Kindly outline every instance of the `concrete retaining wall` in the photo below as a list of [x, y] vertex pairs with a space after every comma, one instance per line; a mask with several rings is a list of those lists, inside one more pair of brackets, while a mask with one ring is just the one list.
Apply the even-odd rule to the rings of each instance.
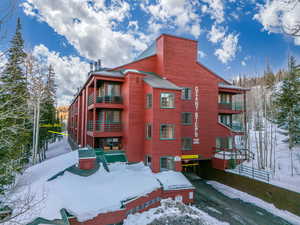
[[235, 174], [215, 169], [211, 167], [210, 162], [203, 162], [201, 168], [198, 168], [197, 173], [202, 178], [210, 180], [214, 180], [249, 194], [257, 197], [267, 202], [274, 204], [277, 208], [289, 211], [299, 216], [300, 216], [300, 194], [295, 192], [284, 189], [273, 185]]

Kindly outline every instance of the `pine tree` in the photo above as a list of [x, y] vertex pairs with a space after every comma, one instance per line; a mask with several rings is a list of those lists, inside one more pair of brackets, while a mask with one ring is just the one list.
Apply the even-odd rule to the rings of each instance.
[[271, 69], [270, 65], [268, 64], [267, 63], [267, 67], [265, 71], [264, 70], [264, 75], [263, 77], [265, 86], [269, 89], [273, 88], [273, 87], [275, 83], [275, 76]]
[[279, 92], [275, 93], [275, 98], [274, 103], [276, 112], [275, 121], [278, 125], [278, 127], [284, 129], [283, 134], [287, 136], [288, 147], [290, 151], [291, 167], [291, 173], [293, 176], [293, 148], [295, 144], [300, 143], [300, 67], [296, 66], [296, 62], [294, 57], [289, 57], [289, 69], [287, 77], [283, 81], [281, 89]]
[[27, 104], [28, 96], [26, 77], [23, 70], [26, 54], [23, 49], [24, 47], [24, 42], [22, 38], [20, 21], [18, 18], [15, 34], [11, 42], [11, 46], [8, 52], [8, 61], [0, 78], [0, 193], [4, 192], [8, 185], [13, 183], [16, 172], [20, 172], [24, 163], [24, 159], [28, 150], [29, 132], [28, 127], [28, 108]]

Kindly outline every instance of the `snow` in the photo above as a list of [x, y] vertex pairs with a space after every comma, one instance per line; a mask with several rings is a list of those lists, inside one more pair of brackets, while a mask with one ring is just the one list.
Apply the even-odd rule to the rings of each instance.
[[[291, 175], [290, 152], [288, 148], [288, 143], [283, 142], [286, 138], [280, 131], [277, 127], [276, 139], [277, 139], [275, 154], [276, 160], [275, 174], [270, 177], [270, 183], [277, 186], [293, 191], [300, 193], [300, 146], [296, 146], [293, 150], [294, 164], [294, 176]], [[242, 164], [244, 165], [256, 168], [258, 168], [256, 157], [254, 160], [246, 161]], [[252, 143], [251, 144], [252, 151], [256, 154], [256, 148], [254, 135], [254, 131], [250, 131]]]
[[59, 140], [61, 141], [57, 141], [54, 143], [50, 144], [47, 151], [46, 152], [46, 158], [49, 159], [65, 153], [72, 151], [71, 147], [69, 146], [67, 136], [63, 136], [63, 139]]
[[51, 220], [61, 218], [60, 210], [64, 208], [81, 222], [91, 219], [102, 213], [121, 210], [122, 205], [122, 201], [147, 195], [153, 191], [162, 188], [160, 182], [164, 183], [163, 187], [167, 189], [180, 188], [193, 188], [190, 182], [179, 172], [164, 172], [156, 174], [152, 173], [151, 169], [142, 163], [138, 163], [129, 165], [125, 163], [117, 163], [109, 164], [109, 173], [101, 165], [99, 170], [90, 176], [86, 177], [76, 175], [67, 171], [62, 175], [50, 181], [47, 180], [60, 172], [73, 165], [78, 163], [78, 151], [71, 151], [66, 141], [66, 137], [59, 142], [52, 144], [49, 149], [47, 160], [28, 168], [23, 175], [19, 177], [16, 188], [11, 195], [11, 199], [18, 199], [27, 196], [32, 198], [32, 209], [17, 218], [21, 223], [28, 223], [39, 217]]
[[61, 218], [60, 211], [63, 207], [81, 222], [94, 218], [99, 214], [111, 211], [120, 210], [122, 201], [139, 196], [143, 196], [161, 187], [159, 183], [150, 169], [141, 163], [130, 165], [123, 163], [116, 163], [109, 165], [110, 172], [108, 173], [102, 166], [97, 172], [92, 175], [87, 177], [83, 177], [67, 172], [51, 181], [46, 181], [51, 177], [61, 171], [77, 163], [78, 161], [78, 151], [73, 151], [48, 160], [27, 169], [25, 173], [19, 180], [19, 187], [13, 197], [27, 194], [28, 188], [30, 188], [32, 194], [37, 198], [37, 202], [42, 201], [34, 208], [38, 211], [34, 216], [26, 215], [22, 215], [22, 220], [28, 222], [32, 221], [38, 216], [51, 220]]
[[155, 176], [160, 182], [163, 186], [163, 189], [166, 190], [174, 190], [183, 189], [194, 188], [192, 184], [189, 181], [182, 173], [173, 171], [166, 171], [159, 173], [155, 174]]
[[295, 225], [300, 225], [300, 217], [285, 210], [281, 210], [277, 208], [272, 204], [264, 201], [258, 198], [253, 196], [246, 193], [222, 184], [215, 181], [208, 181], [207, 183], [211, 185], [216, 189], [225, 195], [230, 198], [243, 200], [243, 201], [251, 203], [270, 212], [275, 215], [279, 216]]
[[194, 223], [192, 224], [215, 225], [229, 225], [228, 223], [219, 221], [209, 215], [203, 211], [193, 206], [187, 206], [180, 202], [176, 202], [170, 199], [166, 199], [161, 201], [161, 206], [154, 208], [142, 213], [138, 213], [130, 215], [124, 220], [124, 225], [146, 225], [156, 220], [155, 224], [160, 225], [170, 224], [175, 225], [187, 225], [191, 224], [187, 221], [187, 218], [191, 218], [193, 221], [197, 221], [199, 223]]

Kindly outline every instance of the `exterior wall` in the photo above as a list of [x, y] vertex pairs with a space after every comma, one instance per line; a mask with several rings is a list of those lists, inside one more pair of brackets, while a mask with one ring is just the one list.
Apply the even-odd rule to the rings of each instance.
[[79, 168], [83, 170], [90, 170], [95, 168], [96, 162], [96, 158], [88, 158], [84, 159], [79, 159]]
[[[170, 90], [153, 88], [143, 81], [144, 74], [129, 72], [123, 78], [109, 77], [98, 75], [90, 76], [81, 92], [69, 108], [70, 112], [69, 125], [73, 124], [75, 119], [77, 122], [77, 128], [69, 126], [68, 130], [72, 138], [77, 137], [75, 141], [82, 146], [90, 145], [94, 147], [95, 139], [101, 137], [122, 137], [122, 146], [125, 151], [130, 162], [134, 162], [143, 161], [147, 155], [152, 157], [152, 169], [155, 173], [160, 171], [160, 157], [165, 156], [200, 155], [200, 159], [211, 159], [215, 151], [216, 137], [234, 136], [236, 134], [227, 127], [218, 122], [218, 114], [223, 112], [219, 109], [218, 98], [219, 92], [227, 92], [233, 94], [243, 93], [235, 89], [218, 88], [218, 83], [229, 83], [219, 77], [202, 65], [197, 62], [197, 53], [198, 49], [196, 41], [184, 39], [168, 35], [162, 35], [156, 41], [156, 55], [128, 64], [119, 67], [114, 69], [132, 69], [149, 72], [154, 72], [181, 87], [187, 87], [192, 89], [192, 100], [181, 100], [181, 91]], [[122, 81], [121, 93], [124, 103], [117, 106], [107, 104], [103, 105], [95, 104], [88, 106], [87, 100], [89, 95], [96, 92], [95, 86], [97, 80]], [[97, 119], [96, 110], [102, 108], [121, 109], [122, 132], [87, 132], [87, 121]], [[171, 92], [175, 94], [175, 109], [160, 109], [160, 94], [163, 92]], [[175, 140], [160, 140], [160, 124], [175, 124]], [[192, 150], [181, 150], [182, 137], [188, 137], [193, 139]], [[183, 125], [181, 122], [181, 116], [182, 112], [188, 112], [192, 113], [192, 125]], [[152, 136], [151, 140], [146, 140], [145, 133], [145, 123], [152, 123]], [[152, 100], [153, 104], [151, 109], [146, 109], [145, 100], [148, 93], [152, 94]], [[179, 171], [181, 170], [181, 162], [177, 161], [174, 168]], [[78, 116], [76, 117], [73, 111], [77, 106]], [[196, 122], [196, 115], [199, 116]]]
[[[182, 202], [186, 204], [194, 203], [194, 189], [173, 190], [167, 191], [163, 191], [162, 189], [158, 189], [146, 195], [128, 202], [124, 204], [124, 209], [122, 210], [101, 214], [94, 218], [94, 219], [83, 222], [78, 222], [75, 218], [69, 219], [70, 225], [105, 225], [118, 223], [124, 220], [133, 208], [138, 208], [148, 201], [158, 198], [162, 199], [171, 198], [175, 200], [176, 196], [182, 196]], [[160, 201], [158, 201], [153, 204], [149, 205], [148, 207], [140, 208], [141, 209], [136, 211], [140, 213], [156, 207], [160, 206]], [[193, 192], [193, 199], [190, 198], [190, 192]]]
[[[181, 190], [174, 190], [164, 191], [162, 197], [162, 198], [167, 199], [167, 198], [171, 198], [175, 201], [177, 196], [182, 196], [182, 202], [186, 204], [192, 204], [194, 201], [194, 189], [185, 189]], [[192, 193], [192, 196], [190, 196], [190, 193]], [[193, 198], [190, 198], [191, 197]]]

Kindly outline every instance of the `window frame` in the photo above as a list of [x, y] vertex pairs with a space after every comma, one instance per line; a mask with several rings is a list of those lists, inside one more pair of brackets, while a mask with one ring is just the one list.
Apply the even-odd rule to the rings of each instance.
[[[147, 140], [151, 140], [152, 138], [152, 132], [153, 128], [152, 130], [152, 124], [150, 123], [146, 123], [146, 138]], [[148, 130], [149, 132], [148, 128], [150, 127], [150, 136], [147, 134], [149, 134]]]
[[153, 105], [153, 97], [151, 93], [147, 93], [149, 94], [146, 94], [146, 107], [147, 109], [151, 109]]
[[[160, 159], [159, 163], [160, 161], [160, 169], [161, 173], [163, 171], [175, 170], [175, 164], [174, 157], [172, 156], [161, 156]], [[162, 168], [162, 159], [172, 160], [172, 168], [170, 169], [166, 168]]]
[[[190, 137], [182, 137], [181, 146], [181, 150], [185, 151], [189, 151], [192, 150], [193, 142], [192, 143], [192, 138]], [[190, 148], [183, 147], [185, 146], [183, 144], [185, 139], [189, 139], [190, 141]]]
[[[175, 124], [160, 124], [160, 140], [175, 140], [176, 139], [175, 136]], [[163, 138], [162, 135], [162, 126], [166, 126], [164, 125], [168, 126], [172, 126], [173, 128], [173, 138]]]
[[[192, 114], [192, 112], [182, 112], [181, 115], [181, 124], [184, 125], [192, 125], [193, 121]], [[186, 114], [190, 115], [190, 122], [186, 123], [183, 121], [184, 114], [185, 116]]]
[[[160, 95], [160, 108], [163, 109], [172, 109], [176, 108], [175, 105], [175, 93], [169, 92], [161, 92]], [[164, 94], [168, 94], [172, 95], [173, 101], [173, 106], [169, 107], [166, 107], [162, 105], [162, 95]]]
[[[184, 100], [192, 100], [192, 88], [190, 87], [183, 87], [181, 95], [181, 99]], [[188, 90], [187, 96], [188, 96], [186, 99], [186, 92], [184, 91]]]

